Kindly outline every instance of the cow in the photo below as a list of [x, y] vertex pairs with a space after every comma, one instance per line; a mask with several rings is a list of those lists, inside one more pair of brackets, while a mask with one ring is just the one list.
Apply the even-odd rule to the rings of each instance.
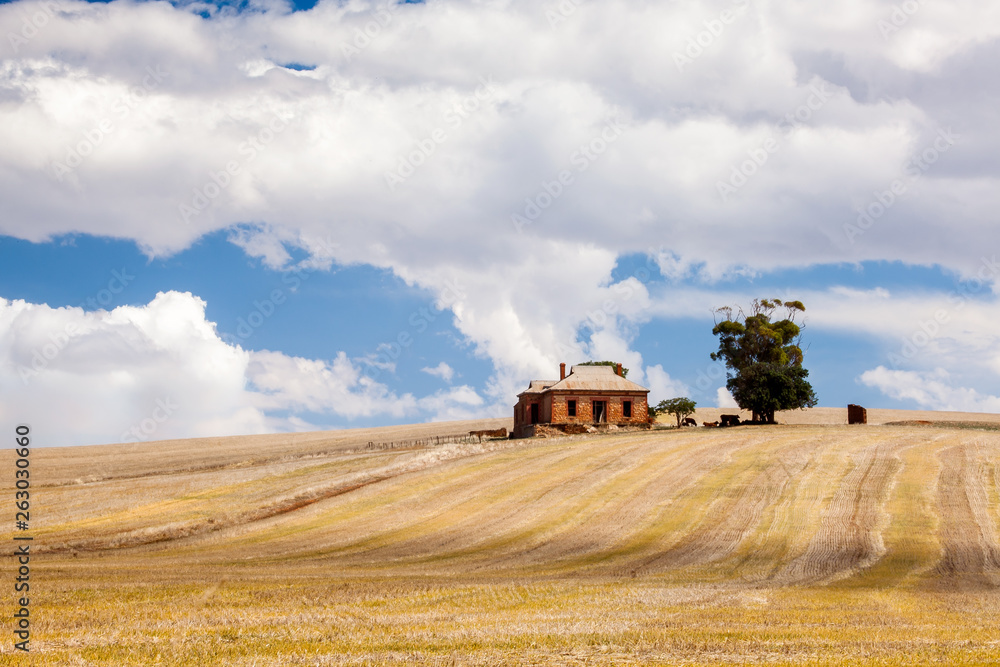
[[720, 416], [721, 426], [725, 427], [732, 426], [736, 426], [740, 425], [740, 420], [739, 415], [730, 415], [724, 414]]
[[714, 422], [703, 422], [703, 426], [706, 427], [716, 427], [720, 426], [718, 421]]
[[697, 426], [697, 423], [693, 418], [687, 417], [683, 419], [682, 426]]

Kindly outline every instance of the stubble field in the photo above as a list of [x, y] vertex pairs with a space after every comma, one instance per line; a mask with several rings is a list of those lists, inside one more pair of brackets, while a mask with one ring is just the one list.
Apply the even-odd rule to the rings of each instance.
[[[841, 426], [845, 410], [816, 410], [778, 416], [787, 425], [638, 432], [545, 439], [410, 445], [409, 441], [507, 424], [504, 420], [351, 431], [33, 451], [32, 664], [293, 664], [548, 664], [571, 665], [672, 664], [875, 664], [1000, 664], [1000, 416], [929, 413], [868, 414], [870, 421], [947, 421], [955, 424]], [[0, 661], [21, 662], [7, 640]]]

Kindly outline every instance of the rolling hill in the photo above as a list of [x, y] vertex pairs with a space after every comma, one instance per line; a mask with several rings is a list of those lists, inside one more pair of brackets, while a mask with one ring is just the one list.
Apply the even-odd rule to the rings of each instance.
[[845, 426], [843, 410], [814, 410], [788, 414], [785, 425], [615, 433], [534, 440], [460, 441], [467, 430], [508, 425], [505, 420], [273, 436], [253, 436], [79, 448], [38, 448], [32, 453], [35, 552], [42, 596], [37, 646], [53, 660], [143, 664], [159, 655], [168, 664], [407, 664], [642, 664], [762, 662], [788, 664], [935, 662], [983, 664], [1000, 657], [997, 586], [1000, 582], [1000, 416], [870, 411], [870, 421], [949, 422]]

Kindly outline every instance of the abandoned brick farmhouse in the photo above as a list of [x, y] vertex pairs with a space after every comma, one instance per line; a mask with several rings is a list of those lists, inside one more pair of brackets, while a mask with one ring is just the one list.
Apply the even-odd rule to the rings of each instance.
[[647, 399], [649, 390], [622, 377], [621, 367], [576, 365], [572, 367], [568, 376], [565, 372], [566, 364], [560, 364], [560, 380], [535, 380], [530, 382], [528, 389], [518, 395], [518, 402], [514, 408], [514, 425], [512, 436], [516, 438], [534, 436], [537, 424], [565, 428], [570, 426], [611, 425], [638, 425], [647, 423]]

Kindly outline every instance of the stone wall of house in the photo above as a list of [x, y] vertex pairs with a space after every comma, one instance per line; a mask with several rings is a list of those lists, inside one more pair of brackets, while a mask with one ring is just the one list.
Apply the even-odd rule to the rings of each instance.
[[523, 424], [531, 424], [531, 406], [534, 402], [539, 404], [538, 417], [538, 423], [548, 423], [552, 421], [552, 411], [551, 396], [534, 395], [522, 396], [514, 408], [514, 424], [515, 428]]
[[[608, 423], [627, 424], [641, 424], [647, 422], [647, 409], [646, 398], [644, 394], [623, 395], [613, 395], [602, 398], [589, 394], [575, 395], [566, 394], [552, 396], [551, 423], [593, 423], [593, 409], [592, 400], [605, 400], [608, 404], [608, 412], [607, 419]], [[622, 400], [632, 400], [632, 418], [624, 418]], [[577, 400], [577, 413], [575, 417], [570, 417], [568, 413], [568, 400]]]
[[[623, 396], [616, 399], [609, 400], [609, 422], [621, 424], [638, 424], [645, 423], [648, 419], [646, 405], [646, 397], [642, 394], [633, 394], [635, 395]], [[631, 417], [627, 418], [623, 416], [623, 407], [622, 402], [625, 400], [631, 400], [632, 404], [631, 413]]]
[[[592, 400], [605, 400], [608, 405], [607, 423], [623, 425], [638, 425], [645, 424], [647, 420], [647, 402], [646, 395], [640, 393], [624, 395], [619, 394], [602, 397], [598, 394], [578, 394], [560, 393], [554, 394], [550, 392], [542, 396], [537, 394], [521, 397], [514, 409], [514, 437], [524, 437], [523, 433], [530, 429], [530, 407], [532, 403], [539, 403], [539, 424], [594, 424]], [[630, 418], [623, 417], [622, 400], [632, 400], [632, 414]], [[577, 413], [575, 417], [568, 416], [568, 400], [577, 400]]]
[[577, 417], [573, 418], [568, 416], [567, 396], [553, 396], [552, 417], [553, 423], [569, 423], [586, 420], [581, 419], [581, 407], [579, 400], [577, 404]]

